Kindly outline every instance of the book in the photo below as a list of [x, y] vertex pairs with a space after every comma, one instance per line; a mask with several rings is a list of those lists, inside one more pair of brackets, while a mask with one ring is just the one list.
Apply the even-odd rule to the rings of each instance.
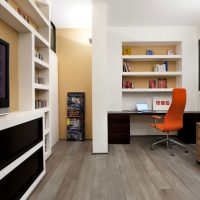
[[123, 72], [130, 72], [131, 70], [130, 63], [129, 63], [125, 61], [123, 61]]
[[149, 80], [149, 88], [156, 88], [156, 80]]
[[158, 79], [158, 88], [167, 88], [167, 79], [165, 78], [161, 79]]
[[123, 50], [122, 54], [123, 52], [123, 55], [131, 55], [131, 48], [127, 47], [124, 47]]

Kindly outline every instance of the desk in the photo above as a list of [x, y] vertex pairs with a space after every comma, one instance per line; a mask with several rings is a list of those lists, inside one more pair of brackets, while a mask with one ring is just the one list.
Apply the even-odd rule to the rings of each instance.
[[[108, 114], [108, 140], [109, 144], [129, 144], [130, 142], [130, 116], [133, 115], [151, 115], [149, 116], [156, 115], [164, 115], [167, 113], [164, 111], [157, 111], [147, 112], [127, 111], [109, 111]], [[179, 139], [185, 143], [195, 143], [196, 141], [196, 122], [200, 122], [200, 112], [194, 111], [187, 111], [184, 113], [183, 122], [183, 127], [182, 129], [178, 131], [178, 135]], [[148, 123], [144, 125], [148, 126]]]

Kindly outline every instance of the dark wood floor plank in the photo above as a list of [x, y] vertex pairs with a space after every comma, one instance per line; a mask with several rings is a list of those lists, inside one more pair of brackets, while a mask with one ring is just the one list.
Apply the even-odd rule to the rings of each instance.
[[146, 171], [149, 175], [152, 181], [157, 189], [164, 189], [168, 190], [172, 188], [171, 187], [167, 182], [164, 177], [157, 168], [156, 166], [149, 157], [148, 155], [142, 147], [136, 143], [137, 144], [133, 145], [133, 149], [136, 153], [141, 162], [144, 167]]
[[90, 200], [91, 189], [91, 185], [94, 171], [95, 158], [96, 157], [91, 154], [91, 148], [89, 148], [86, 152], [85, 157], [84, 155], [84, 160], [79, 176], [76, 187], [76, 189], [73, 196], [72, 200]]
[[73, 157], [69, 167], [65, 174], [63, 174], [64, 177], [62, 182], [54, 198], [56, 200], [65, 200], [72, 199], [75, 193], [77, 182], [78, 184], [78, 181], [81, 169], [83, 165], [84, 159], [88, 149], [90, 146], [88, 142], [82, 144], [80, 150]]
[[108, 193], [108, 200], [125, 200], [125, 194], [124, 192], [122, 180], [119, 168], [117, 161], [115, 149], [114, 146], [116, 145], [110, 145], [110, 154], [108, 154], [106, 163], [107, 165], [107, 175]]
[[107, 155], [105, 154], [101, 155], [95, 155], [95, 160], [94, 173], [92, 181], [92, 187], [90, 200], [107, 200], [108, 196], [107, 191], [108, 186], [107, 181], [107, 170], [106, 165]]
[[128, 156], [131, 161], [132, 166], [134, 171], [135, 177], [136, 180], [142, 195], [143, 199], [148, 200], [160, 200], [161, 198], [159, 194], [159, 192], [154, 185], [149, 175], [146, 171], [142, 163], [138, 157], [134, 149], [134, 146], [132, 145], [128, 145], [130, 146], [125, 146], [126, 151]]
[[[156, 149], [154, 151], [150, 150], [149, 145], [152, 142], [148, 143], [146, 139], [146, 145], [145, 143], [141, 144], [150, 157], [156, 165], [157, 167], [165, 178], [167, 182], [171, 185], [172, 189], [177, 195], [181, 200], [189, 200], [187, 199], [193, 200], [197, 200], [195, 196], [188, 188], [183, 182], [182, 178], [178, 176], [177, 175], [171, 168], [173, 166], [166, 164], [170, 162], [170, 159], [175, 158], [176, 158], [176, 156], [174, 157], [170, 156], [169, 152], [164, 146]], [[178, 167], [178, 169], [182, 167], [182, 165], [178, 163], [177, 164], [179, 165], [175, 167], [177, 168]], [[167, 155], [166, 157], [163, 155]]]
[[116, 150], [117, 160], [119, 167], [122, 179], [123, 186], [125, 193], [126, 200], [136, 200], [138, 199], [143, 200], [142, 195], [135, 177], [135, 174], [129, 158], [128, 157], [123, 146], [122, 145], [118, 145], [117, 147], [116, 145]]
[[198, 200], [200, 196], [200, 166], [195, 163], [194, 150], [194, 145], [189, 145], [190, 150], [189, 154], [185, 154], [183, 150], [177, 146], [174, 146], [175, 156], [171, 157], [169, 154], [170, 151], [163, 145], [158, 146], [154, 151], [150, 150], [151, 144], [155, 141], [155, 137], [143, 137], [135, 137], [131, 140], [131, 144], [123, 145], [109, 145], [109, 154], [101, 155], [91, 155], [91, 141], [75, 142], [59, 141], [53, 149], [53, 153], [47, 162], [47, 174], [33, 193], [30, 198], [32, 200], [126, 200]]

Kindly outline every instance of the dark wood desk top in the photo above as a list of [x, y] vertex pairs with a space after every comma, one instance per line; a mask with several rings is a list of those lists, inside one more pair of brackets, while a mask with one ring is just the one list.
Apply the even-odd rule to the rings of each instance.
[[[134, 110], [123, 110], [121, 111], [108, 111], [108, 114], [120, 114], [124, 115], [122, 114], [127, 115], [127, 114], [130, 115], [165, 115], [167, 111], [155, 111], [145, 112], [141, 112]], [[186, 111], [185, 110], [184, 115], [200, 115], [200, 111]]]

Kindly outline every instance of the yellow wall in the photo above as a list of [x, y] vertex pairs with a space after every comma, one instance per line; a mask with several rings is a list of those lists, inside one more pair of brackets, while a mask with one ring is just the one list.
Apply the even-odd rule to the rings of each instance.
[[6, 24], [0, 20], [0, 38], [6, 41], [10, 44], [10, 110], [12, 111], [16, 111], [19, 109], [19, 105], [18, 86], [18, 33]]
[[92, 51], [91, 46], [89, 43], [89, 39], [91, 36], [91, 29], [57, 29], [57, 51], [59, 66], [59, 121], [60, 135], [60, 139], [66, 139], [66, 116], [67, 106], [66, 108], [67, 100], [67, 92], [85, 92], [86, 94], [85, 121], [85, 125], [86, 139], [92, 139], [92, 74], [91, 76], [92, 70], [92, 65], [91, 61]]

